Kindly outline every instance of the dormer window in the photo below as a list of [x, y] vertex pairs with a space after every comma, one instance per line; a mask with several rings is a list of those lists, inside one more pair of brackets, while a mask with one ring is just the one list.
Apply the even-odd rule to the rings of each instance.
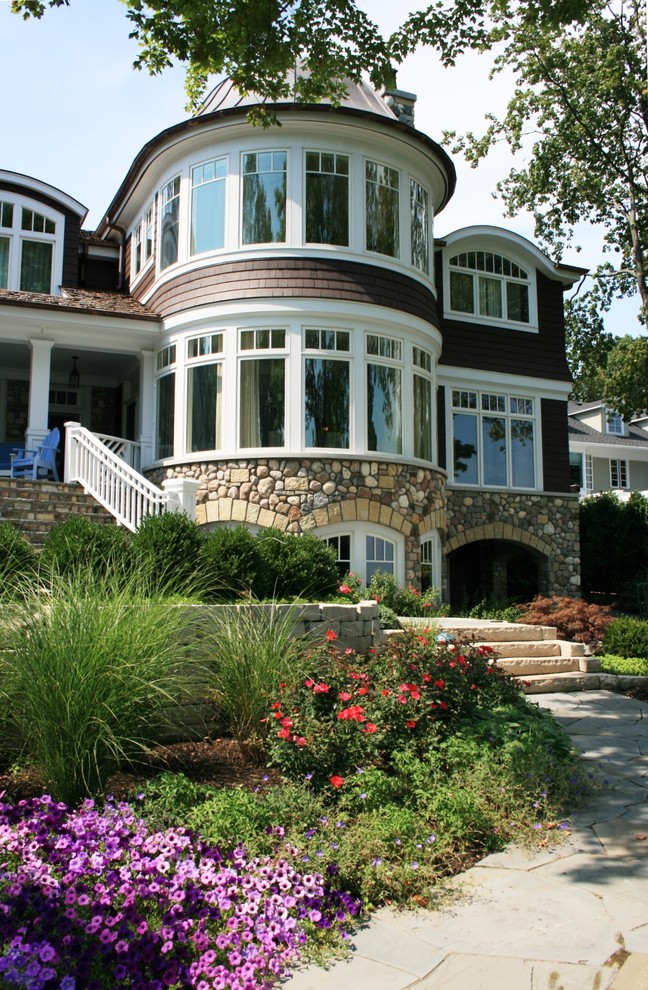
[[622, 436], [624, 435], [624, 425], [622, 417], [617, 413], [611, 412], [607, 414], [606, 429], [608, 434]]
[[0, 201], [0, 287], [47, 294], [52, 293], [53, 272], [58, 221], [44, 213], [31, 208], [7, 201]]
[[517, 264], [504, 256], [487, 251], [466, 251], [449, 259], [450, 312], [512, 322], [528, 324], [530, 320], [529, 291], [529, 274]]

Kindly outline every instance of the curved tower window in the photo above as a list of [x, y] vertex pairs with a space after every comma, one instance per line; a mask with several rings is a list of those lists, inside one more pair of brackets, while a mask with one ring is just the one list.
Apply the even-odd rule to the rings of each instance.
[[411, 242], [411, 262], [413, 266], [426, 274], [429, 274], [429, 199], [427, 191], [415, 180], [410, 178], [410, 220]]
[[164, 186], [161, 196], [161, 216], [160, 223], [161, 227], [160, 242], [160, 267], [163, 269], [177, 262], [178, 258], [179, 209], [180, 197], [180, 177], [177, 176]]
[[223, 333], [216, 333], [189, 339], [187, 347], [187, 358], [190, 363], [187, 369], [187, 452], [206, 450], [220, 449], [222, 445], [222, 396], [223, 362], [215, 360], [223, 353]]
[[307, 243], [319, 243], [345, 246], [349, 245], [349, 158], [345, 155], [327, 152], [308, 151], [306, 155], [306, 179], [305, 208], [306, 222], [305, 239]]
[[162, 349], [157, 356], [157, 369], [160, 374], [157, 380], [156, 424], [156, 458], [163, 458], [172, 456], [174, 452], [175, 400], [175, 379], [176, 345], [172, 344]]
[[399, 174], [397, 170], [373, 161], [366, 161], [365, 166], [366, 219], [366, 250], [397, 258], [400, 252], [399, 233]]
[[192, 255], [211, 250], [223, 248], [225, 235], [225, 201], [227, 166], [227, 160], [225, 157], [206, 162], [191, 169], [192, 198], [191, 207], [190, 251]]
[[433, 402], [432, 377], [433, 362], [431, 353], [418, 347], [413, 346], [413, 450], [414, 456], [428, 461], [432, 461]]
[[286, 201], [287, 157], [286, 151], [266, 151], [255, 153], [244, 153], [243, 161], [242, 244], [253, 244], [286, 242]]

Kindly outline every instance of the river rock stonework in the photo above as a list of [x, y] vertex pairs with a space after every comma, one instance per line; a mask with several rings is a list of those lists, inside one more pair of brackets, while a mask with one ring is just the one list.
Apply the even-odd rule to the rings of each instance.
[[223, 461], [178, 466], [151, 474], [151, 480], [158, 484], [167, 478], [192, 478], [200, 482], [197, 498], [196, 520], [200, 524], [226, 522], [277, 528], [292, 533], [310, 532], [328, 526], [347, 522], [368, 521], [384, 526], [405, 537], [405, 579], [418, 585], [420, 574], [420, 539], [428, 531], [445, 529], [445, 476], [443, 472], [406, 463], [387, 463], [380, 460], [300, 459], [258, 459]]
[[545, 557], [539, 575], [539, 590], [541, 594], [579, 596], [580, 586], [579, 500], [577, 495], [550, 495], [526, 493], [469, 491], [460, 489], [448, 490], [446, 516], [447, 525], [443, 550], [445, 555], [469, 543], [482, 540], [498, 540], [514, 542]]

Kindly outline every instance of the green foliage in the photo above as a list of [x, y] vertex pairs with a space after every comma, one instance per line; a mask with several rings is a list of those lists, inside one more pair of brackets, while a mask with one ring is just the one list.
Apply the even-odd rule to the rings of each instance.
[[257, 547], [257, 540], [247, 527], [241, 525], [233, 529], [221, 527], [208, 534], [204, 544], [204, 557], [206, 570], [209, 575], [214, 600], [230, 600], [239, 593], [249, 592], [254, 585], [260, 562]]
[[287, 598], [318, 599], [328, 597], [338, 589], [339, 581], [334, 549], [312, 534], [294, 535], [271, 529], [260, 531], [257, 537], [257, 550], [259, 557], [259, 566], [252, 590], [256, 597], [262, 599]]
[[484, 598], [468, 609], [460, 611], [456, 614], [470, 618], [479, 619], [487, 619], [496, 621], [511, 622], [519, 621], [521, 605], [517, 604], [512, 604], [506, 601], [501, 602], [489, 600]]
[[594, 646], [600, 643], [613, 619], [611, 611], [608, 607], [588, 603], [581, 600], [567, 597], [549, 597], [537, 596], [532, 602], [520, 607], [518, 622], [525, 624], [555, 626], [557, 630], [558, 638], [566, 640], [585, 643]]
[[648, 621], [627, 617], [618, 617], [607, 627], [603, 641], [603, 649], [605, 653], [625, 658], [643, 658], [648, 659]]
[[594, 592], [621, 595], [620, 603], [626, 608], [636, 607], [636, 582], [644, 580], [648, 566], [648, 500], [638, 492], [633, 492], [628, 502], [620, 502], [614, 493], [609, 492], [584, 499], [580, 505], [581, 570], [582, 589], [585, 595], [590, 595]]
[[627, 335], [620, 338], [608, 357], [602, 396], [611, 408], [615, 410], [628, 422], [635, 416], [645, 411], [648, 406], [648, 339], [644, 337], [632, 337]]
[[96, 523], [84, 516], [70, 516], [64, 521], [53, 527], [47, 535], [40, 555], [40, 568], [45, 575], [51, 572], [63, 576], [74, 576], [81, 569], [89, 571], [99, 579], [108, 573], [118, 573], [127, 571], [132, 561], [132, 541], [129, 533], [120, 527]]
[[[421, 593], [410, 584], [401, 587], [393, 574], [375, 570], [363, 596], [367, 599], [373, 599], [378, 602], [381, 619], [381, 627], [386, 628], [398, 628], [400, 624], [389, 625], [394, 616], [411, 617], [433, 617], [446, 614], [446, 607], [441, 604], [438, 590], [432, 587]], [[356, 579], [357, 587], [352, 587], [349, 583], [353, 576], [348, 574], [344, 583], [352, 589], [352, 594], [360, 596], [360, 582]]]
[[262, 721], [267, 712], [268, 700], [278, 692], [281, 684], [305, 671], [304, 643], [293, 636], [294, 625], [298, 618], [299, 608], [266, 604], [226, 606], [215, 609], [197, 647], [204, 657], [209, 669], [210, 691], [216, 701], [220, 718], [228, 730], [251, 755], [260, 755], [264, 725]]
[[150, 597], [148, 586], [135, 577], [107, 578], [99, 583], [91, 572], [80, 571], [66, 578], [53, 575], [48, 586], [34, 589], [16, 611], [16, 618], [5, 630], [6, 653], [0, 654], [0, 703], [10, 714], [10, 727], [18, 733], [25, 752], [41, 772], [53, 798], [73, 805], [88, 795], [102, 793], [109, 776], [124, 765], [136, 760], [146, 746], [158, 740], [181, 714], [178, 707], [182, 700], [201, 696], [202, 673], [192, 653], [185, 655], [179, 645], [188, 623], [188, 611], [170, 607]]
[[34, 580], [37, 568], [37, 557], [36, 552], [29, 542], [9, 523], [0, 521], [0, 601], [9, 601], [21, 595], [26, 587]]
[[209, 592], [209, 584], [204, 555], [205, 538], [199, 526], [183, 513], [164, 513], [156, 516], [147, 516], [132, 539], [133, 552], [140, 566], [145, 572], [153, 586], [169, 595], [179, 595]]
[[626, 657], [609, 654], [600, 656], [601, 665], [604, 672], [621, 675], [648, 677], [648, 658], [644, 657]]

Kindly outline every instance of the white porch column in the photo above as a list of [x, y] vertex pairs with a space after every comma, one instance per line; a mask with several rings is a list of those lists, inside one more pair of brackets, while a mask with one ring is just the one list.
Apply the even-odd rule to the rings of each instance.
[[55, 341], [37, 338], [30, 340], [31, 352], [28, 422], [25, 439], [27, 449], [34, 449], [44, 439], [48, 432], [48, 417], [51, 361], [51, 352]]
[[154, 405], [154, 351], [142, 350], [140, 354], [139, 399], [139, 434], [137, 438], [140, 448], [141, 457], [139, 469], [141, 470], [151, 464], [154, 458], [153, 441]]
[[201, 483], [197, 479], [184, 478], [179, 478], [165, 479], [162, 483], [162, 487], [170, 496], [168, 507], [168, 512], [184, 512], [191, 520], [195, 521], [196, 515], [196, 495]]

